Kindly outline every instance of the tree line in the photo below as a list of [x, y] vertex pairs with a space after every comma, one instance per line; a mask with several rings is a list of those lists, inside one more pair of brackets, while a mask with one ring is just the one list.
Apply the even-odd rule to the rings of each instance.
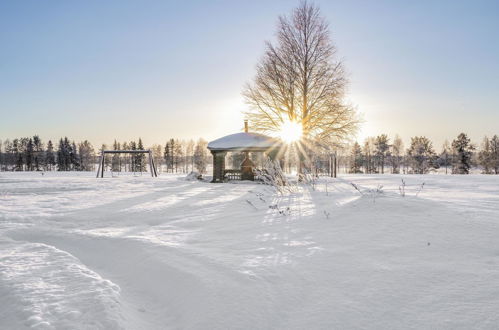
[[[102, 145], [98, 151], [87, 139], [78, 143], [66, 137], [60, 138], [56, 145], [50, 140], [45, 144], [39, 136], [17, 138], [10, 140], [0, 141], [0, 171], [94, 171], [101, 155], [100, 150], [146, 150], [140, 137], [137, 141], [118, 142], [115, 140], [112, 146]], [[159, 171], [175, 173], [185, 173], [191, 171], [205, 172], [211, 157], [207, 149], [207, 142], [200, 138], [196, 143], [192, 140], [186, 141], [172, 138], [166, 142], [164, 146], [156, 144], [150, 148], [155, 163]], [[147, 172], [147, 159], [145, 154], [106, 154], [104, 161], [105, 169], [115, 172]]]
[[460, 174], [469, 174], [472, 167], [480, 168], [482, 174], [499, 174], [499, 138], [496, 134], [491, 138], [485, 137], [480, 147], [473, 144], [465, 133], [461, 133], [450, 143], [446, 141], [439, 152], [435, 151], [432, 143], [426, 136], [418, 136], [412, 137], [409, 147], [404, 150], [404, 145], [401, 138], [397, 135], [391, 142], [386, 134], [367, 138], [362, 146], [357, 141], [351, 146], [347, 158], [349, 173], [385, 173], [387, 167], [394, 174], [402, 173], [425, 174], [438, 169], [445, 169], [445, 173]]

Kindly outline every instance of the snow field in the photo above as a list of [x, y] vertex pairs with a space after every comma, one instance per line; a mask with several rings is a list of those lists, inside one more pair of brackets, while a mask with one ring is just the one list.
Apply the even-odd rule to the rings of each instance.
[[[358, 328], [381, 329], [495, 329], [499, 323], [499, 288], [496, 284], [499, 278], [499, 178], [492, 176], [440, 176], [351, 175], [337, 179], [321, 178], [314, 188], [300, 185], [295, 193], [279, 196], [269, 187], [250, 183], [216, 184], [184, 180], [177, 176], [94, 179], [92, 174], [77, 177], [56, 173], [41, 176], [35, 173], [1, 173], [0, 178], [0, 305], [0, 328], [79, 329], [206, 329], [289, 329]], [[407, 183], [405, 198], [398, 191], [402, 177]], [[383, 185], [383, 193], [374, 195], [367, 190]], [[357, 183], [364, 195], [353, 188], [350, 182]]]

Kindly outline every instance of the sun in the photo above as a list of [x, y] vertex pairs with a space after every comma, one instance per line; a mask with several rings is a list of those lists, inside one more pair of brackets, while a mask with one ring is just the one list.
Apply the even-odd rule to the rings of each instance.
[[297, 141], [301, 139], [303, 131], [302, 130], [302, 126], [300, 123], [293, 121], [286, 121], [281, 125], [280, 130], [280, 138], [284, 141], [288, 143], [292, 143]]

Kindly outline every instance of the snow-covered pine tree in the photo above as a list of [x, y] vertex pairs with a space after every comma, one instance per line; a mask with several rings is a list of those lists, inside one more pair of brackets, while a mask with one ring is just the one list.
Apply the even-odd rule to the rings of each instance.
[[469, 139], [465, 133], [460, 133], [456, 139], [452, 143], [452, 147], [455, 153], [455, 156], [453, 160], [453, 168], [452, 172], [455, 174], [469, 174], [471, 166], [471, 161], [474, 148]]

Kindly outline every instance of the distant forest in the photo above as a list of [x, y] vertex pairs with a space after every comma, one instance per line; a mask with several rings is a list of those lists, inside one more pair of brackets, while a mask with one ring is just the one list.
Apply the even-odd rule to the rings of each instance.
[[[205, 140], [199, 139], [196, 143], [192, 140], [186, 141], [172, 138], [166, 142], [164, 146], [155, 144], [149, 148], [144, 147], [142, 140], [119, 143], [115, 141], [112, 146], [101, 145], [98, 151], [88, 140], [77, 143], [65, 137], [60, 139], [56, 145], [50, 140], [46, 144], [38, 136], [19, 138], [11, 140], [0, 141], [0, 171], [95, 171], [101, 150], [151, 150], [154, 160], [161, 172], [184, 173], [195, 170], [204, 173], [210, 157]], [[106, 170], [117, 172], [146, 172], [146, 154], [108, 154], [105, 158]]]
[[[409, 146], [405, 148], [401, 138], [397, 135], [392, 140], [385, 134], [368, 138], [362, 143], [346, 144], [331, 150], [323, 147], [308, 151], [308, 169], [317, 173], [329, 173], [332, 161], [336, 160], [340, 172], [348, 173], [385, 174], [383, 173], [424, 174], [434, 172], [450, 174], [468, 174], [472, 171], [485, 174], [499, 174], [499, 135], [484, 138], [480, 145], [473, 144], [465, 133], [461, 133], [450, 143], [446, 141], [438, 151], [434, 148], [433, 144], [427, 137], [421, 136], [412, 137]], [[111, 146], [101, 145], [98, 150], [87, 140], [77, 143], [65, 137], [59, 140], [56, 145], [50, 140], [45, 143], [36, 135], [31, 137], [0, 141], [0, 171], [95, 171], [100, 155], [100, 150], [151, 150], [155, 162], [160, 172], [179, 173], [187, 173], [191, 171], [206, 172], [207, 165], [211, 162], [211, 156], [207, 149], [207, 143], [204, 139], [186, 141], [172, 138], [163, 145], [155, 144], [146, 149], [141, 140], [120, 143], [116, 141]], [[126, 155], [114, 154], [105, 156], [105, 168], [114, 172], [147, 172], [145, 154]], [[284, 170], [291, 173], [297, 166], [296, 148], [290, 148], [284, 159]], [[242, 160], [241, 154], [229, 154], [228, 166], [237, 167]]]

